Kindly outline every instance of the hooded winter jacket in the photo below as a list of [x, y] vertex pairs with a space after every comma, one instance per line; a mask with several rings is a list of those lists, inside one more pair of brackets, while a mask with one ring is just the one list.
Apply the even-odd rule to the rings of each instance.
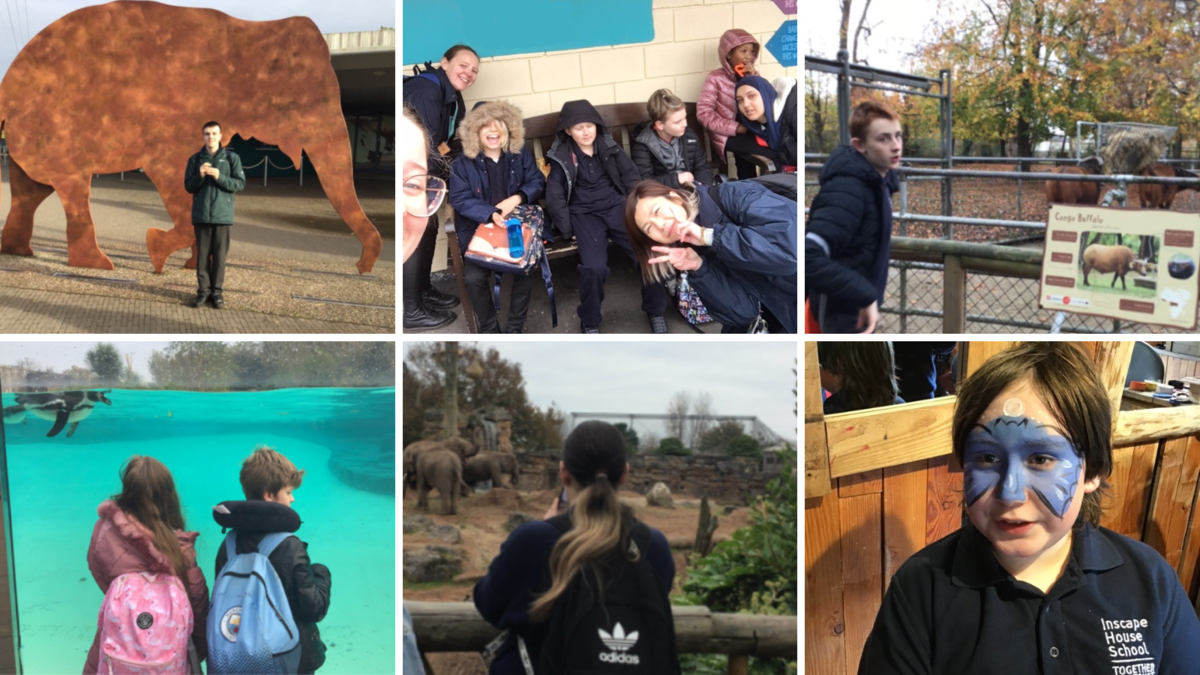
[[597, 130], [593, 153], [599, 159], [618, 192], [627, 196], [641, 179], [637, 168], [612, 137], [597, 110], [587, 100], [567, 101], [559, 115], [555, 138], [546, 158], [552, 164], [546, 187], [546, 210], [553, 227], [566, 238], [574, 237], [569, 208], [578, 173], [578, 164], [574, 154], [574, 144], [566, 130], [573, 125], [585, 122], [595, 123]]
[[707, 189], [696, 190], [701, 204], [695, 223], [713, 229], [712, 245], [699, 250], [705, 260], [700, 268], [689, 273], [688, 278], [711, 314], [724, 325], [749, 326], [757, 316], [760, 304], [770, 310], [789, 333], [797, 333], [798, 307], [797, 203], [775, 193], [757, 182], [737, 181], [723, 184], [717, 188], [718, 205], [712, 199]]
[[[301, 655], [298, 672], [312, 672], [324, 665], [326, 649], [316, 624], [324, 618], [329, 608], [331, 580], [330, 571], [325, 565], [312, 563], [307, 553], [307, 544], [294, 535], [283, 540], [268, 558], [280, 579], [300, 635]], [[270, 531], [239, 530], [236, 539], [236, 553], [256, 551], [259, 543]], [[214, 580], [227, 561], [226, 548], [223, 542], [218, 547]]]
[[642, 179], [652, 179], [674, 188], [679, 188], [678, 174], [685, 171], [692, 173], [696, 183], [704, 185], [712, 185], [714, 181], [712, 169], [708, 162], [703, 144], [697, 136], [690, 128], [686, 129], [684, 135], [678, 139], [682, 146], [683, 163], [679, 164], [672, 149], [667, 146], [656, 133], [651, 122], [643, 122], [634, 127], [631, 137], [630, 149], [633, 161], [639, 172]]
[[783, 164], [788, 167], [796, 167], [798, 153], [796, 79], [791, 77], [780, 77], [769, 83], [761, 77], [749, 76], [735, 86], [735, 99], [737, 86], [750, 85], [759, 91], [766, 109], [766, 123], [762, 124], [749, 119], [739, 110], [737, 114], [737, 121], [747, 127], [750, 132], [766, 142], [768, 146], [778, 154]]
[[697, 104], [697, 116], [703, 126], [709, 130], [711, 137], [719, 152], [723, 154], [727, 138], [736, 134], [738, 124], [736, 120], [735, 85], [737, 76], [727, 59], [730, 52], [743, 44], [752, 43], [756, 46], [751, 65], [755, 63], [761, 50], [759, 43], [751, 34], [741, 29], [729, 29], [723, 34], [719, 42], [718, 53], [721, 67], [710, 72], [703, 85]]
[[[451, 148], [446, 160], [454, 159], [462, 150], [456, 137], [457, 126], [466, 114], [467, 110], [461, 93], [452, 86], [444, 70], [440, 67], [434, 68], [427, 62], [425, 74], [405, 78], [402, 84], [402, 101], [413, 108], [432, 140], [429, 150], [431, 158], [440, 158], [437, 148], [443, 142]], [[449, 171], [448, 162], [430, 161], [429, 166], [430, 173], [446, 179]]]
[[[213, 155], [205, 146], [189, 159], [185, 172], [185, 189], [193, 195], [192, 216], [193, 224], [233, 225], [234, 215], [234, 194], [244, 189], [246, 181], [240, 158], [237, 154], [221, 146]], [[219, 171], [219, 178], [200, 175], [200, 166], [207, 162]]]
[[479, 131], [494, 121], [501, 121], [507, 129], [508, 145], [501, 150], [508, 156], [508, 175], [504, 190], [507, 195], [522, 194], [524, 204], [534, 204], [545, 193], [545, 179], [533, 156], [524, 145], [524, 133], [521, 110], [506, 102], [489, 102], [478, 105], [464, 119], [457, 132], [463, 147], [463, 154], [452, 163], [448, 197], [455, 212], [455, 229], [461, 248], [465, 250], [479, 224], [490, 222], [492, 214], [499, 211], [489, 200], [490, 186], [484, 162], [489, 161], [482, 152]]
[[[88, 566], [102, 592], [106, 593], [114, 580], [123, 574], [143, 572], [174, 574], [172, 567], [166, 556], [154, 546], [154, 536], [149, 528], [122, 512], [112, 500], [106, 500], [98, 508], [99, 519], [95, 525], [87, 554]], [[179, 543], [187, 564], [187, 579], [181, 580], [187, 591], [194, 618], [193, 643], [201, 660], [207, 658], [206, 624], [209, 607], [209, 592], [203, 573], [196, 563], [195, 542], [200, 533], [175, 530]], [[96, 633], [83, 671], [84, 675], [96, 674], [99, 664], [99, 626]]]
[[805, 264], [805, 292], [822, 332], [855, 332], [859, 311], [875, 302], [882, 303], [886, 286], [887, 260], [890, 255], [891, 224], [890, 195], [899, 190], [897, 174], [892, 170], [884, 177], [853, 146], [841, 145], [833, 151], [819, 174], [820, 190], [812, 203], [806, 229]]

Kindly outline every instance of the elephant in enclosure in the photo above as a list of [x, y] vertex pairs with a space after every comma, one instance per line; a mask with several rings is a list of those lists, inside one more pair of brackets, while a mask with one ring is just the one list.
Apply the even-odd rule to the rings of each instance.
[[357, 271], [369, 273], [382, 250], [382, 239], [358, 202], [353, 182], [353, 157], [328, 45], [311, 18], [298, 17], [262, 22], [243, 21], [212, 9], [175, 7], [155, 2], [118, 1], [76, 10], [53, 22], [28, 42], [10, 66], [0, 86], [0, 125], [8, 144], [12, 205], [0, 238], [0, 252], [32, 256], [33, 217], [38, 205], [56, 190], [66, 211], [69, 265], [113, 270], [112, 261], [99, 249], [89, 203], [92, 175], [143, 169], [160, 194], [174, 225], [169, 231], [152, 228], [145, 235], [153, 268], [161, 273], [171, 253], [193, 246], [186, 268], [196, 267], [190, 194], [183, 187], [187, 159], [202, 145], [201, 126], [208, 120], [218, 121], [227, 140], [236, 134], [276, 146], [299, 166], [303, 149], [317, 171], [327, 198], [363, 245]]
[[492, 452], [482, 452], [467, 459], [464, 465], [463, 479], [466, 484], [470, 485], [482, 481], [491, 480], [494, 487], [512, 488], [515, 483], [518, 474], [516, 458], [513, 454]]
[[442, 449], [421, 452], [415, 460], [418, 495], [417, 508], [422, 511], [429, 511], [428, 498], [429, 490], [435, 488], [439, 491], [442, 505], [441, 515], [456, 515], [459, 489], [463, 486], [463, 463], [453, 451]]
[[403, 484], [402, 489], [402, 497], [408, 489], [417, 487], [417, 474], [416, 461], [419, 456], [430, 451], [449, 450], [459, 457], [461, 463], [478, 453], [478, 448], [464, 438], [457, 436], [453, 436], [443, 441], [431, 440], [423, 440], [412, 443], [403, 450], [402, 457]]

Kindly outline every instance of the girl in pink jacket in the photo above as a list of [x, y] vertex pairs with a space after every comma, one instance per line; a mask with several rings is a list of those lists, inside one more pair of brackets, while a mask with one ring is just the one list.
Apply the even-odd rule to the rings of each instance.
[[[206, 580], [196, 562], [195, 541], [200, 533], [186, 531], [179, 499], [171, 473], [163, 464], [154, 458], [134, 455], [121, 471], [122, 492], [99, 505], [98, 512], [100, 517], [94, 528], [87, 556], [88, 565], [101, 591], [107, 593], [109, 586], [120, 575], [139, 572], [170, 573], [180, 579], [187, 590], [194, 619], [192, 639], [199, 661], [207, 657], [206, 629], [209, 600]], [[84, 675], [94, 675], [98, 669], [100, 632], [98, 628], [83, 671]]]
[[[725, 31], [719, 42], [718, 54], [721, 60], [721, 67], [710, 72], [703, 85], [697, 104], [697, 116], [702, 125], [709, 130], [717, 152], [724, 156], [727, 137], [748, 132], [736, 119], [735, 84], [741, 75], [757, 74], [754, 66], [761, 47], [751, 34], [744, 30], [735, 28]], [[753, 164], [740, 160], [735, 155], [738, 179], [754, 177], [757, 173]], [[739, 65], [742, 73], [738, 74]]]

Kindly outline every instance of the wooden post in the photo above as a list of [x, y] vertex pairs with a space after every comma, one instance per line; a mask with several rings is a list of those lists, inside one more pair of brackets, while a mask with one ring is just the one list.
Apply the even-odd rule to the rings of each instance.
[[700, 557], [704, 557], [708, 555], [712, 548], [712, 538], [718, 526], [719, 518], [711, 515], [711, 512], [707, 496], [703, 496], [701, 504], [699, 522], [694, 545], [694, 549]]
[[804, 347], [805, 360], [804, 369], [805, 445], [805, 498], [809, 499], [829, 494], [831, 490], [830, 470], [819, 375], [819, 368], [816, 342], [805, 342]]
[[444, 417], [443, 421], [446, 438], [450, 438], [458, 434], [457, 376], [458, 342], [447, 342], [443, 344], [444, 374]]
[[749, 671], [749, 656], [744, 654], [733, 654], [728, 657], [727, 675], [748, 675]]
[[943, 334], [959, 334], [965, 332], [966, 314], [966, 273], [960, 257], [948, 255], [944, 257], [943, 322]]

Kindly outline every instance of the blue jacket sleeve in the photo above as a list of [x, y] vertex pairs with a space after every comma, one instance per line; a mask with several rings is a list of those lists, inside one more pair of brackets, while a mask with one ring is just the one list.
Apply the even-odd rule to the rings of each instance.
[[665, 593], [670, 594], [673, 584], [675, 573], [675, 564], [668, 541], [661, 531], [651, 528], [652, 532], [650, 549], [647, 554], [647, 559], [653, 568], [660, 584]]
[[747, 287], [733, 278], [729, 271], [713, 255], [708, 255], [699, 269], [688, 273], [689, 281], [712, 316], [726, 326], [749, 326], [758, 315], [759, 300], [749, 293]]
[[1197, 663], [1200, 663], [1200, 622], [1177, 577], [1169, 566], [1164, 564], [1165, 575], [1154, 585], [1168, 589], [1168, 597], [1163, 599], [1163, 603], [1166, 616], [1162, 646], [1164, 650], [1160, 665], [1159, 675], [1184, 675], [1195, 671]]
[[805, 290], [807, 295], [826, 294], [833, 300], [859, 308], [867, 307], [877, 300], [877, 291], [873, 282], [855, 270], [838, 262], [846, 253], [851, 245], [857, 224], [863, 220], [864, 202], [848, 178], [836, 177], [824, 185], [812, 204], [811, 215], [806, 227], [805, 256]]
[[[441, 131], [444, 121], [445, 111], [441, 89], [437, 85], [421, 77], [415, 77], [403, 83], [402, 99], [404, 103], [412, 107], [429, 136], [435, 139], [434, 144], [436, 146], [436, 137]], [[436, 147], [430, 147], [430, 154], [437, 154]]]
[[451, 205], [457, 214], [475, 223], [483, 224], [491, 221], [491, 215], [497, 212], [496, 206], [476, 196], [469, 180], [469, 175], [475, 171], [472, 160], [463, 156], [454, 161], [451, 166], [448, 197]]
[[732, 269], [740, 269], [764, 274], [793, 275], [797, 273], [797, 244], [798, 222], [796, 203], [774, 194], [764, 187], [752, 184], [729, 183], [721, 186], [719, 193], [724, 208], [737, 223], [732, 226], [726, 223], [718, 223], [714, 229], [712, 251], [721, 261]]
[[523, 165], [523, 173], [518, 191], [525, 195], [525, 203], [531, 205], [536, 203], [545, 194], [546, 186], [545, 178], [528, 148], [523, 148], [519, 158]]
[[184, 182], [187, 192], [193, 194], [198, 192], [204, 180], [199, 174], [199, 160], [194, 156], [189, 158], [185, 172]]
[[543, 521], [536, 521], [519, 526], [501, 546], [500, 551], [490, 564], [486, 576], [476, 584], [472, 595], [474, 603], [481, 616], [495, 627], [503, 628], [528, 622], [528, 611], [541, 576], [547, 574], [549, 556], [559, 534], [554, 526]]
[[234, 153], [227, 153], [228, 155], [230, 168], [228, 172], [220, 175], [216, 180], [217, 185], [222, 189], [228, 192], [235, 193], [242, 191], [245, 187], [246, 179], [239, 156]]

